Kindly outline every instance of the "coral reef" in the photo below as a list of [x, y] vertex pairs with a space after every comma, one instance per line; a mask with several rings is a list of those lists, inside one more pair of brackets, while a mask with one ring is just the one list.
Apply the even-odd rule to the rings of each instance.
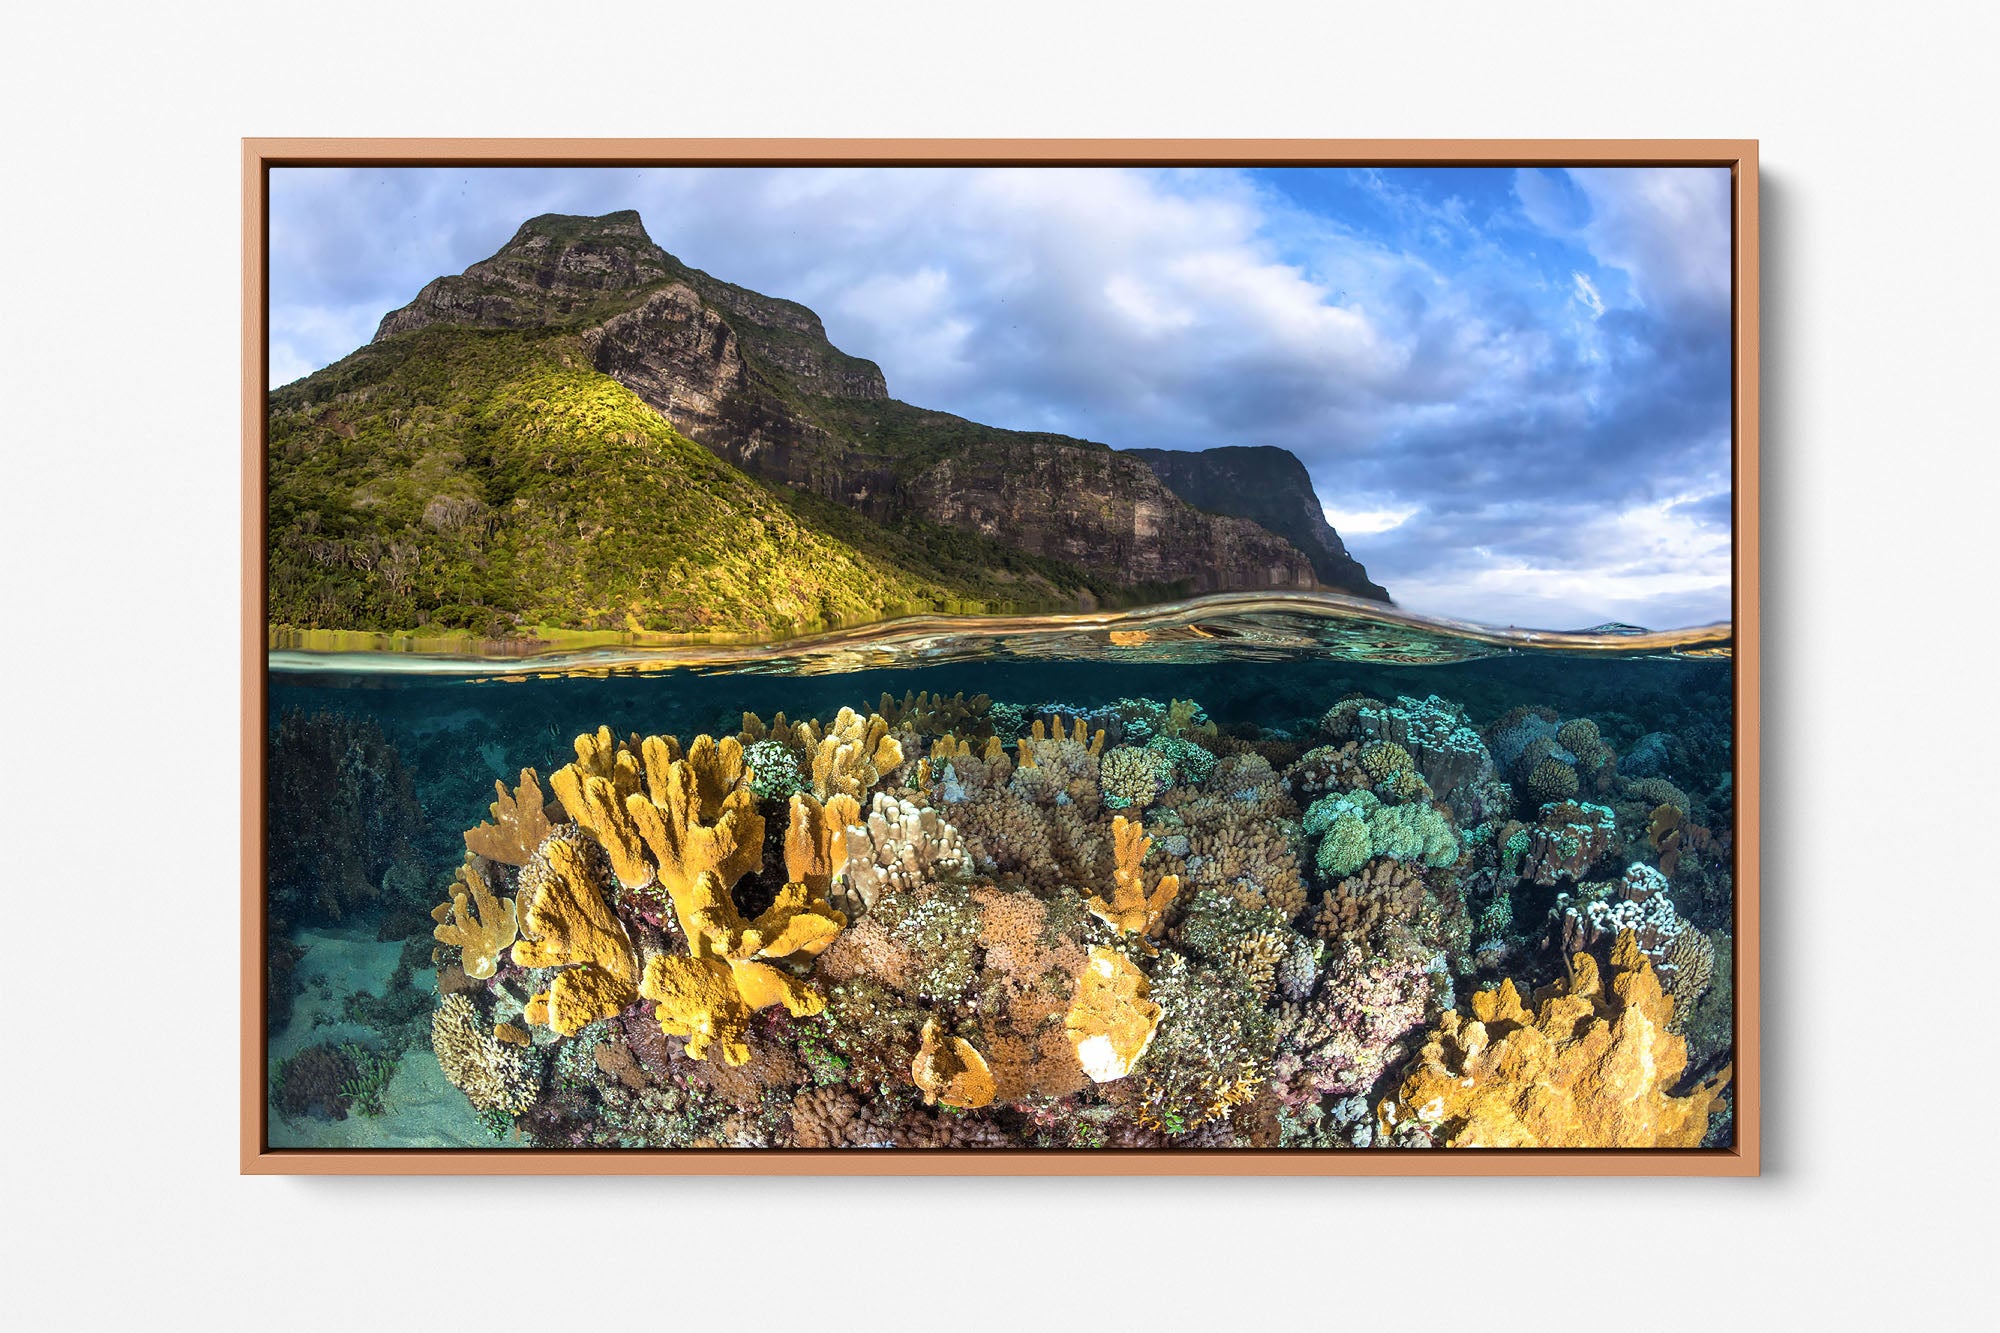
[[1064, 1026], [1082, 1068], [1094, 1082], [1105, 1083], [1125, 1077], [1150, 1046], [1163, 1011], [1149, 1000], [1149, 985], [1143, 972], [1123, 953], [1101, 946], [1091, 950], [1072, 1005], [1064, 1019]]
[[418, 894], [427, 894], [415, 866], [414, 842], [424, 818], [398, 748], [389, 743], [378, 724], [341, 713], [291, 710], [281, 714], [267, 739], [267, 910], [274, 932], [309, 923], [339, 922], [381, 899], [396, 873], [411, 874]]
[[937, 1104], [963, 1109], [975, 1109], [988, 1105], [994, 1100], [996, 1089], [994, 1078], [984, 1058], [972, 1044], [959, 1037], [946, 1037], [941, 1033], [936, 1018], [925, 1021], [918, 1052], [912, 1063], [912, 1080], [922, 1092], [926, 1105]]
[[1424, 1027], [1430, 991], [1429, 953], [1407, 936], [1383, 952], [1371, 952], [1349, 941], [1335, 946], [1327, 963], [1325, 983], [1308, 1001], [1284, 1006], [1279, 1022], [1272, 1085], [1282, 1101], [1294, 1108], [1327, 1096], [1342, 1097], [1368, 1093], [1390, 1065], [1408, 1056], [1409, 1039]]
[[1380, 1114], [1381, 1133], [1392, 1138], [1401, 1127], [1444, 1147], [1694, 1147], [1701, 1142], [1717, 1097], [1728, 1081], [1727, 1070], [1678, 1097], [1672, 1091], [1687, 1066], [1686, 1043], [1668, 1030], [1670, 1004], [1653, 969], [1628, 931], [1612, 949], [1609, 985], [1591, 954], [1574, 954], [1568, 979], [1536, 993], [1528, 1008], [1511, 982], [1473, 996], [1471, 1017], [1447, 1013]]
[[[857, 916], [871, 910], [884, 892], [907, 892], [931, 878], [958, 874], [971, 864], [964, 838], [934, 810], [878, 792], [873, 796], [865, 820], [848, 828], [845, 837], [846, 862], [844, 886], [837, 904]], [[836, 802], [852, 798], [835, 796]]]
[[526, 968], [557, 968], [547, 989], [534, 994], [524, 1010], [529, 1019], [569, 1036], [590, 1022], [614, 1014], [637, 998], [638, 960], [627, 927], [602, 894], [604, 851], [571, 826], [564, 826], [546, 839], [522, 873], [516, 902], [521, 934], [511, 949], [513, 963]]
[[1581, 880], [1610, 853], [1617, 830], [1615, 813], [1606, 807], [1571, 800], [1542, 805], [1537, 824], [1513, 827], [1501, 843], [1501, 874], [1545, 886]]
[[1142, 863], [1151, 845], [1141, 825], [1118, 815], [1112, 825], [1115, 865], [1112, 875], [1112, 893], [1109, 899], [1093, 892], [1086, 900], [1091, 912], [1123, 932], [1146, 938], [1156, 933], [1164, 921], [1166, 908], [1180, 890], [1177, 876], [1163, 875], [1148, 889]]
[[[497, 782], [444, 904], [382, 926], [412, 933], [387, 998], [351, 1000], [388, 1046], [323, 1045], [273, 1069], [273, 1104], [296, 1120], [382, 1111], [396, 1052], [423, 1042], [494, 1134], [563, 1147], [1153, 1148], [1686, 1145], [1707, 1134], [1731, 1052], [1729, 938], [1712, 927], [1728, 905], [1728, 785], [1679, 732], [1652, 746], [1641, 722], [1589, 699], [1505, 713], [1486, 725], [1441, 696], [1288, 696], [1282, 718], [1218, 722], [1191, 699], [994, 701], [990, 696], [909, 691], [822, 721], [745, 713], [735, 735], [584, 733], [569, 763]], [[284, 941], [271, 941], [272, 986], [286, 985]], [[1524, 1004], [1517, 988], [1563, 975]], [[1709, 774], [1684, 791], [1665, 775]]]

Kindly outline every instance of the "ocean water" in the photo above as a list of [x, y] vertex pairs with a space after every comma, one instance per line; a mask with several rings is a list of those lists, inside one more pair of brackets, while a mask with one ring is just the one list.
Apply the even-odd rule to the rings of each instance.
[[[274, 651], [269, 686], [267, 973], [271, 1146], [653, 1149], [1413, 1150], [1462, 1146], [1711, 1146], [1729, 1143], [1734, 891], [1733, 671], [1727, 627], [1662, 636], [1613, 625], [1575, 636], [1500, 631], [1361, 609], [1344, 599], [1222, 598], [1119, 616], [879, 626], [780, 647], [602, 647], [558, 657]], [[741, 814], [764, 825], [720, 911], [738, 926], [719, 956], [668, 881], [606, 865], [603, 833], [561, 819], [530, 854], [468, 859], [467, 836], [530, 768], [543, 794], [599, 727], [611, 737], [743, 738], [754, 762], [727, 777]], [[1646, 1068], [1673, 1063], [1632, 1112], [1582, 1105], [1517, 1116], [1466, 1034], [1480, 995], [1510, 981], [1526, 1016], [1487, 1019], [1482, 1040], [1537, 1041], [1536, 1005], [1582, 994], [1589, 1021]], [[793, 789], [825, 799], [845, 782], [860, 809], [810, 919], [841, 928], [809, 949], [756, 955], [744, 936], [783, 897]], [[815, 790], [814, 753], [847, 707], [873, 760]], [[487, 968], [437, 932], [498, 912], [518, 918]], [[703, 1007], [672, 986], [708, 955], [730, 1002]], [[1596, 1087], [1607, 1071], [1549, 1056], [1552, 1086]], [[615, 960], [576, 945], [578, 910], [618, 940]], [[789, 998], [759, 1006], [735, 979], [762, 967]], [[631, 766], [664, 787], [667, 753], [632, 745]], [[818, 727], [756, 742], [780, 714]], [[493, 904], [450, 905], [476, 879]]]

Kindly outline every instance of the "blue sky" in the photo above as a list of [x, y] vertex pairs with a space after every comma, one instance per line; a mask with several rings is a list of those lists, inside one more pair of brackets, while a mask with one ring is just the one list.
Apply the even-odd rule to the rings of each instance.
[[1060, 431], [1122, 447], [1276, 444], [1298, 454], [1350, 549], [1405, 608], [1498, 623], [1570, 628], [1616, 619], [1663, 629], [1729, 618], [1729, 181], [1722, 169], [848, 169], [310, 169], [273, 171], [271, 206], [272, 378], [284, 383], [350, 353], [428, 280], [486, 258], [531, 215], [639, 209], [654, 240], [687, 263], [738, 284], [812, 306], [838, 347], [881, 364], [893, 396], [999, 426]]

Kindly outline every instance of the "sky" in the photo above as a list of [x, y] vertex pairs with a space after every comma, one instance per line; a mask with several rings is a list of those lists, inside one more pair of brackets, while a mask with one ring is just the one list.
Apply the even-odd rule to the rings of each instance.
[[837, 347], [880, 364], [893, 397], [993, 425], [1060, 432], [1123, 447], [1284, 446], [1304, 461], [1329, 519], [1370, 573], [1405, 609], [1499, 624], [1571, 629], [1616, 620], [1664, 630], [1730, 618], [1730, 185], [1727, 170], [1704, 168], [800, 168], [304, 168], [271, 173], [271, 380], [282, 384], [347, 355], [431, 279], [487, 258], [533, 215], [639, 209], [651, 238], [686, 263], [737, 284], [813, 307]]

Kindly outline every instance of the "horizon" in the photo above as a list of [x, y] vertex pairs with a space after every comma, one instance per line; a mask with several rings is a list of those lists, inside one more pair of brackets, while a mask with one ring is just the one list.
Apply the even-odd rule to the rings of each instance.
[[1258, 169], [943, 168], [287, 168], [271, 172], [271, 368], [274, 387], [347, 356], [426, 283], [490, 257], [532, 216], [636, 211], [655, 244], [716, 278], [812, 308], [836, 347], [879, 364], [893, 397], [997, 427], [1062, 433], [1124, 449], [1275, 445], [1303, 461], [1325, 514], [1351, 552], [1406, 612], [1489, 623], [1571, 629], [1615, 621], [1669, 630], [1731, 619], [1729, 176], [1723, 169], [1299, 168]]

